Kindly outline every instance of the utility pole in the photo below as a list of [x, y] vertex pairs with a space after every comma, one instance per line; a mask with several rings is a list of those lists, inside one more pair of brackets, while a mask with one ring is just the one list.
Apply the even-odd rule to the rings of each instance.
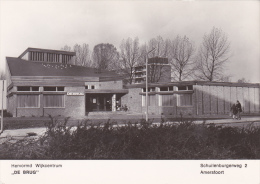
[[154, 47], [153, 49], [149, 51], [146, 55], [146, 122], [148, 122], [148, 57], [149, 53], [153, 52], [155, 49]]

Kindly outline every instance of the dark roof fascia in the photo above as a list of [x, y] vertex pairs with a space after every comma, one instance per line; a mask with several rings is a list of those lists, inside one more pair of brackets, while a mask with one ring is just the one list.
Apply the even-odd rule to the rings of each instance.
[[85, 89], [85, 93], [91, 94], [95, 94], [100, 93], [100, 94], [105, 93], [121, 93], [125, 94], [129, 92], [128, 91], [127, 89]]
[[[157, 94], [162, 95], [177, 94], [191, 94], [195, 92], [192, 90], [188, 90], [186, 91], [166, 91], [152, 92], [148, 92], [148, 95], [153, 95]], [[145, 93], [147, 92], [141, 92], [138, 94], [143, 95], [147, 94]]]
[[112, 81], [120, 81], [124, 79], [124, 77], [120, 76], [116, 76], [114, 77], [99, 77], [99, 81], [101, 82]]
[[75, 56], [76, 54], [77, 53], [68, 51], [56, 50], [45, 49], [37, 48], [30, 48], [30, 47], [26, 49], [18, 58], [22, 58], [26, 53], [30, 51], [39, 52], [51, 53], [62, 54], [71, 55]]
[[11, 76], [12, 79], [21, 80], [32, 80], [30, 79], [37, 80], [62, 80], [60, 79], [65, 80], [73, 81], [75, 80], [83, 82], [98, 82], [99, 77], [92, 77], [76, 76]]
[[[177, 86], [194, 85], [198, 85], [217, 86], [221, 86], [238, 87], [253, 87], [260, 88], [260, 84], [258, 83], [243, 83], [225, 82], [217, 82], [199, 81], [180, 81], [182, 82], [178, 82], [162, 83], [148, 83], [148, 87], [160, 87], [173, 86]], [[124, 86], [126, 89], [131, 88], [145, 88], [146, 84], [145, 83], [141, 83], [141, 84], [129, 84]]]
[[193, 81], [197, 84], [195, 85], [201, 85], [216, 86], [222, 86], [237, 87], [255, 87], [259, 88], [260, 86], [260, 84], [258, 83], [243, 83], [227, 82], [217, 82], [201, 81]]

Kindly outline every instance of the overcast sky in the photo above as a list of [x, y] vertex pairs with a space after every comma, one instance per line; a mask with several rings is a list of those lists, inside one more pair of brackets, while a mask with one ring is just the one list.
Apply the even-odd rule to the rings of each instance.
[[92, 49], [96, 44], [103, 43], [110, 43], [115, 45], [119, 49], [120, 41], [129, 37], [139, 37], [141, 43], [148, 42], [150, 39], [159, 35], [165, 39], [168, 38], [172, 39], [177, 35], [188, 36], [198, 47], [205, 33], [209, 33], [213, 26], [220, 28], [226, 33], [231, 43], [231, 56], [229, 63], [226, 67], [226, 73], [232, 75], [233, 82], [243, 77], [252, 82], [260, 82], [260, 10], [259, 1], [192, 1], [116, 1], [0, 1], [0, 63], [1, 71], [5, 66], [5, 56], [17, 57], [28, 47], [52, 49], [59, 49], [66, 44], [72, 46], [76, 43], [80, 44], [87, 43]]

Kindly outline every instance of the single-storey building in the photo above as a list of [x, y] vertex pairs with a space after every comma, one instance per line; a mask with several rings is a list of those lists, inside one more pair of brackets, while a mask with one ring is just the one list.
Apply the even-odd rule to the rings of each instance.
[[[29, 116], [41, 116], [56, 115], [76, 117], [82, 117], [86, 116], [91, 112], [115, 112], [121, 110], [121, 106], [126, 106], [129, 112], [144, 114], [146, 110], [145, 106], [146, 102], [145, 93], [146, 92], [145, 83], [124, 85], [122, 76], [110, 71], [102, 71], [92, 68], [74, 65], [75, 57], [75, 52], [60, 51], [45, 49], [29, 48], [18, 57], [6, 57], [7, 101], [7, 111], [11, 113], [14, 117]], [[180, 113], [185, 114], [199, 115], [208, 114], [224, 114], [229, 113], [231, 104], [239, 100], [245, 113], [260, 113], [260, 93], [260, 84], [241, 83], [206, 82], [198, 81], [186, 81], [184, 82], [167, 82], [149, 83], [148, 94], [148, 98], [149, 114], [179, 115]]]

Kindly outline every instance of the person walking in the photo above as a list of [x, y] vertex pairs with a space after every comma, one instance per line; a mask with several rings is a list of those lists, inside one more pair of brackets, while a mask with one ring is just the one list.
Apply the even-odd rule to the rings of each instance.
[[240, 114], [242, 111], [242, 107], [239, 101], [237, 100], [236, 106], [237, 112], [237, 119], [241, 120], [239, 119], [241, 119], [241, 115]]
[[234, 104], [232, 105], [230, 110], [232, 114], [232, 118], [235, 119], [236, 119], [237, 111], [236, 104]]

